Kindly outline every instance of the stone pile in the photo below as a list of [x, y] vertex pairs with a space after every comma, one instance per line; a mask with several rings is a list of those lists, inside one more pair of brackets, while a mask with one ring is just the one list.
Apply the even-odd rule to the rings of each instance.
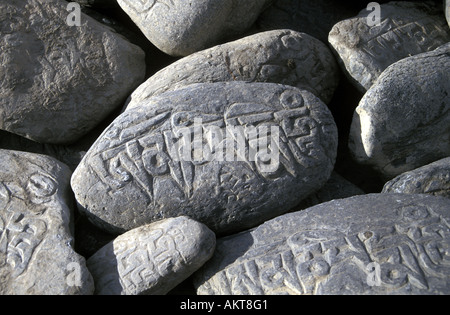
[[367, 10], [367, 1], [352, 2], [287, 0], [116, 0], [78, 0], [74, 6], [63, 0], [0, 0], [0, 294], [129, 295], [204, 294], [450, 294], [450, 8], [448, 0], [382, 2]]

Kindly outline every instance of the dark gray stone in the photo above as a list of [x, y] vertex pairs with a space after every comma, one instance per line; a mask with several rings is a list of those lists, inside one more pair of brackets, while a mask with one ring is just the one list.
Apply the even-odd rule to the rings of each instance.
[[186, 217], [179, 217], [164, 220], [134, 229], [118, 237], [95, 253], [86, 263], [95, 280], [96, 294], [101, 295], [161, 295], [166, 294], [191, 275], [210, 259], [214, 251], [216, 240], [214, 233], [204, 225]]
[[268, 295], [279, 294], [302, 295], [354, 295], [437, 294], [448, 295], [450, 291], [450, 225], [450, 199], [424, 195], [374, 194], [333, 201], [298, 212], [278, 217], [253, 230], [217, 240], [215, 255], [193, 277], [199, 295]]
[[208, 83], [234, 81], [279, 83], [293, 86], [310, 91], [322, 99], [325, 103], [329, 103], [338, 84], [338, 67], [331, 52], [327, 46], [311, 36], [288, 30], [277, 30], [257, 34], [232, 42], [214, 47], [188, 56], [174, 63], [155, 74], [133, 92], [128, 102], [127, 108], [133, 108], [146, 99], [150, 97], [194, 83]]
[[261, 12], [272, 0], [192, 0], [188, 1], [182, 0], [118, 0], [119, 4], [153, 44], [165, 53], [175, 56], [185, 56], [218, 44], [223, 39], [241, 34], [251, 27]]
[[428, 194], [450, 198], [450, 157], [435, 162], [425, 166], [403, 174], [386, 183], [382, 192], [387, 193], [422, 194]]
[[341, 65], [344, 71], [356, 86], [363, 92], [367, 91], [388, 66], [404, 58], [433, 50], [450, 41], [450, 31], [445, 20], [442, 10], [442, 6], [430, 1], [420, 2], [393, 2], [381, 5], [381, 24], [373, 26], [369, 25], [368, 18], [374, 12], [363, 9], [357, 17], [339, 22], [333, 28], [329, 35], [329, 41], [337, 53]]
[[70, 188], [70, 179], [71, 173], [68, 167], [52, 158], [41, 155], [16, 151], [0, 150], [0, 295], [61, 295], [92, 294], [94, 289], [92, 278], [85, 265], [85, 259], [77, 254], [73, 248], [73, 240], [71, 228], [73, 228], [72, 213], [73, 198]]
[[[89, 216], [93, 223], [107, 230], [118, 233], [165, 218], [186, 215], [205, 224], [218, 234], [230, 233], [244, 230], [290, 210], [303, 199], [323, 186], [329, 178], [334, 166], [337, 150], [337, 129], [332, 116], [325, 104], [309, 92], [278, 84], [232, 82], [228, 83], [197, 84], [152, 98], [136, 107], [125, 112], [110, 125], [88, 152], [72, 177], [72, 186], [81, 210]], [[266, 140], [270, 147], [268, 151], [256, 150], [258, 141], [250, 135], [259, 130], [259, 142]], [[197, 132], [204, 133], [195, 138], [192, 147], [182, 146]], [[195, 119], [202, 119], [203, 125], [197, 124]], [[212, 150], [214, 159], [207, 157]], [[264, 134], [263, 126], [271, 133]]]
[[386, 178], [391, 179], [403, 173], [428, 164], [434, 161], [450, 156], [450, 42], [434, 51], [403, 59], [388, 68], [369, 91], [365, 94], [356, 110], [351, 127], [349, 147], [358, 162], [372, 166]]
[[41, 143], [72, 143], [91, 130], [116, 108], [123, 105], [130, 92], [144, 80], [145, 71], [144, 52], [139, 48], [85, 14], [81, 13], [81, 26], [69, 26], [66, 21], [70, 13], [67, 9], [68, 2], [61, 0], [38, 1], [34, 0], [15, 0], [0, 2], [0, 9], [4, 18], [0, 22], [0, 62], [0, 95], [0, 129], [15, 133]]

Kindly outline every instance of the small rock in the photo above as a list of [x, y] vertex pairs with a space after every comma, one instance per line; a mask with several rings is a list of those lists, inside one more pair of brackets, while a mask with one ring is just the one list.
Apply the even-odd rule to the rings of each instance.
[[52, 158], [41, 155], [16, 151], [0, 150], [0, 295], [61, 295], [92, 294], [94, 289], [92, 278], [85, 265], [85, 259], [77, 254], [73, 248], [73, 239], [71, 229], [73, 227], [71, 207], [73, 203], [73, 198], [70, 189], [70, 179], [71, 173], [68, 167]]
[[218, 44], [220, 40], [241, 34], [251, 27], [261, 12], [272, 0], [192, 0], [188, 1], [182, 0], [144, 0], [140, 1], [130, 0], [117, 0], [119, 4], [153, 44], [165, 53], [174, 56], [185, 56]]
[[365, 9], [361, 11], [359, 15], [354, 18], [341, 21], [335, 25], [329, 35], [329, 41], [337, 53], [341, 65], [344, 71], [360, 90], [364, 92], [370, 88], [385, 69], [392, 64], [404, 58], [433, 50], [450, 41], [450, 32], [443, 15], [441, 5], [431, 2], [392, 2], [381, 5], [381, 21], [379, 25], [369, 25], [373, 22], [369, 16], [374, 13]]
[[403, 174], [390, 181], [384, 186], [383, 193], [393, 193], [416, 194], [428, 194], [450, 198], [450, 157], [449, 157], [425, 166]]
[[389, 180], [403, 173], [428, 164], [434, 161], [450, 156], [450, 42], [434, 51], [403, 59], [388, 68], [369, 91], [365, 94], [356, 110], [351, 127], [349, 146], [355, 158], [361, 163], [370, 165]]
[[88, 267], [94, 277], [96, 289], [95, 293], [101, 295], [161, 295], [166, 294], [200, 268], [206, 261], [210, 259], [214, 251], [216, 239], [214, 233], [204, 225], [186, 217], [179, 217], [164, 220], [134, 229], [118, 237], [113, 241], [106, 245], [87, 260]]
[[302, 211], [278, 217], [252, 230], [217, 240], [215, 255], [193, 276], [198, 295], [271, 295], [278, 294], [301, 295], [402, 295], [435, 294], [448, 295], [450, 291], [449, 241], [450, 237], [449, 220], [450, 199], [424, 195], [373, 194], [328, 202]]
[[279, 83], [305, 89], [316, 95], [326, 103], [330, 101], [338, 84], [339, 69], [329, 48], [316, 39], [308, 35], [288, 30], [277, 30], [257, 34], [232, 42], [214, 47], [191, 55], [180, 60], [163, 69], [151, 77], [132, 94], [128, 102], [127, 109], [132, 108], [150, 97], [194, 83], [208, 83], [237, 81]]
[[337, 128], [327, 106], [311, 93], [289, 86], [267, 83], [228, 82], [196, 84], [152, 98], [125, 112], [112, 123], [87, 153], [72, 177], [72, 185], [81, 211], [87, 214], [94, 224], [112, 233], [120, 233], [164, 218], [185, 215], [205, 224], [218, 234], [233, 233], [252, 227], [291, 209], [303, 199], [323, 186], [329, 178], [334, 166], [337, 149]]

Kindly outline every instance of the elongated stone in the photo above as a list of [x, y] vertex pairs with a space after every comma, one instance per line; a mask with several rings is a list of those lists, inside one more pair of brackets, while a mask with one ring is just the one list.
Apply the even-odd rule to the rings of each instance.
[[363, 9], [357, 17], [339, 22], [334, 26], [329, 35], [329, 41], [337, 53], [340, 64], [347, 75], [363, 93], [367, 91], [387, 67], [400, 60], [407, 57], [431, 51], [450, 41], [450, 32], [442, 12], [442, 6], [430, 1], [420, 2], [397, 2], [384, 3], [380, 7], [380, 24], [374, 18], [374, 12]]
[[109, 126], [87, 153], [72, 177], [72, 186], [81, 210], [89, 216], [93, 223], [104, 229], [118, 233], [165, 218], [186, 215], [205, 224], [218, 234], [231, 233], [251, 227], [291, 209], [303, 199], [323, 186], [329, 178], [335, 162], [337, 147], [337, 130], [332, 116], [325, 104], [312, 94], [292, 87], [277, 84], [232, 82], [226, 83], [196, 84], [152, 98], [133, 109], [126, 111]]
[[380, 77], [374, 86], [365, 94], [355, 112], [351, 128], [349, 145], [350, 149], [357, 161], [371, 166], [388, 179], [446, 157], [450, 155], [450, 62], [450, 43], [430, 52], [403, 59], [388, 68]]
[[257, 34], [232, 42], [221, 45], [193, 54], [174, 63], [155, 74], [133, 92], [128, 102], [127, 108], [133, 108], [146, 99], [150, 97], [194, 83], [208, 83], [237, 81], [278, 83], [293, 86], [310, 91], [327, 103], [331, 100], [338, 83], [338, 67], [330, 50], [322, 43], [309, 35], [288, 30], [277, 30]]
[[73, 228], [71, 205], [73, 204], [73, 197], [70, 190], [70, 179], [71, 173], [68, 167], [52, 158], [46, 156], [16, 151], [0, 150], [0, 295], [59, 295], [92, 294], [94, 289], [92, 278], [86, 267], [84, 258], [76, 253], [73, 248], [73, 240], [71, 228]]
[[373, 194], [332, 201], [298, 212], [281, 216], [267, 222], [255, 229], [217, 240], [215, 255], [193, 276], [198, 295], [268, 295], [279, 294], [302, 295], [360, 295], [437, 294], [446, 295], [450, 293], [450, 267], [448, 263], [450, 250], [449, 199], [425, 195]]
[[214, 233], [204, 225], [186, 217], [179, 217], [164, 220], [134, 229], [118, 237], [113, 241], [102, 248], [89, 258], [87, 265], [94, 278], [96, 286], [96, 294], [103, 295], [159, 295], [166, 294], [200, 268], [213, 254], [216, 240]]
[[117, 107], [122, 106], [131, 91], [144, 81], [145, 69], [144, 52], [140, 49], [106, 27], [81, 12], [67, 10], [68, 2], [61, 0], [13, 0], [0, 2], [0, 95], [0, 129], [14, 133], [42, 143], [53, 143], [64, 144], [74, 142], [90, 131]]

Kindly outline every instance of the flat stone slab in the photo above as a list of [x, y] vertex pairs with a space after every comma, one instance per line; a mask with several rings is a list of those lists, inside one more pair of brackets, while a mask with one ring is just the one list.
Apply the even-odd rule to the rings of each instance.
[[327, 46], [309, 35], [288, 30], [277, 30], [257, 34], [235, 41], [192, 54], [168, 66], [154, 75], [133, 92], [128, 102], [127, 109], [133, 108], [150, 97], [194, 83], [207, 83], [236, 81], [278, 83], [288, 85], [307, 90], [318, 96], [326, 103], [330, 102], [339, 81], [338, 68], [333, 55]]
[[144, 80], [145, 72], [144, 52], [108, 28], [83, 13], [80, 16], [80, 26], [69, 26], [67, 21], [74, 12], [67, 11], [68, 2], [60, 0], [37, 1], [33, 0], [2, 1], [0, 8], [2, 15], [9, 17], [0, 22], [1, 43], [0, 48], [0, 95], [0, 129], [14, 133], [42, 143], [51, 143], [66, 144], [76, 141], [91, 130], [116, 108], [122, 105], [132, 91]]
[[178, 217], [164, 220], [140, 227], [121, 235], [98, 251], [88, 259], [87, 265], [95, 280], [96, 294], [103, 295], [161, 295], [166, 294], [200, 268], [213, 255], [216, 241], [215, 234], [204, 225], [186, 217]]
[[370, 165], [389, 180], [403, 173], [428, 164], [440, 159], [450, 156], [450, 132], [449, 128], [450, 116], [450, 43], [440, 47], [434, 51], [403, 59], [386, 69], [375, 84], [364, 96], [356, 109], [351, 126], [349, 145], [351, 152], [359, 163]]
[[73, 203], [73, 198], [70, 189], [70, 179], [71, 173], [68, 167], [52, 158], [41, 155], [16, 151], [0, 150], [0, 295], [61, 295], [92, 294], [94, 289], [92, 278], [86, 267], [84, 258], [76, 253], [73, 248], [73, 238], [71, 234], [71, 207]]
[[173, 56], [185, 56], [210, 47], [216, 45], [220, 40], [241, 34], [251, 27], [260, 13], [272, 0], [193, 0], [189, 1], [181, 0], [116, 0], [119, 4], [152, 43], [162, 51]]
[[397, 1], [380, 5], [380, 24], [371, 25], [373, 12], [365, 9], [356, 17], [339, 22], [334, 26], [329, 35], [329, 41], [337, 53], [341, 65], [344, 71], [356, 86], [363, 92], [368, 90], [387, 67], [403, 58], [431, 51], [450, 41], [450, 32], [442, 11], [442, 6], [432, 2], [403, 2]]
[[440, 196], [450, 198], [450, 157], [449, 157], [430, 164], [406, 173], [402, 174], [385, 184], [382, 193], [424, 194], [428, 194], [436, 196]]
[[218, 240], [213, 258], [193, 276], [199, 295], [270, 295], [279, 294], [302, 295], [344, 295], [437, 294], [448, 295], [450, 291], [450, 238], [449, 213], [450, 199], [424, 195], [374, 194], [333, 201], [298, 212], [278, 217], [252, 230]]
[[310, 92], [279, 84], [231, 82], [226, 83], [197, 84], [152, 98], [133, 109], [126, 111], [109, 126], [87, 153], [72, 177], [72, 186], [81, 211], [87, 214], [94, 224], [113, 233], [120, 233], [165, 218], [186, 215], [205, 224], [218, 234], [231, 233], [244, 230], [290, 210], [304, 198], [321, 188], [329, 178], [333, 169], [337, 152], [337, 129], [332, 116], [326, 105]]

